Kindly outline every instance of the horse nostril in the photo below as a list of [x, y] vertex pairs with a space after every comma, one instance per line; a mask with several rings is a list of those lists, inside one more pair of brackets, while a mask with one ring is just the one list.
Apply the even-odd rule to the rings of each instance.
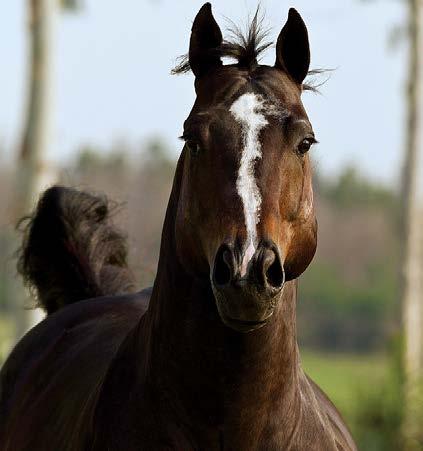
[[223, 286], [228, 285], [231, 281], [233, 276], [234, 266], [234, 258], [232, 253], [228, 246], [224, 245], [223, 244], [216, 255], [215, 260], [213, 277], [215, 284], [219, 286]]
[[284, 281], [284, 271], [278, 258], [275, 259], [275, 260], [266, 271], [266, 279], [268, 284], [275, 288], [279, 288], [283, 285]]
[[273, 288], [281, 288], [285, 280], [284, 270], [283, 270], [280, 259], [276, 252], [272, 249], [268, 249], [265, 253], [263, 260], [263, 272], [265, 284]]

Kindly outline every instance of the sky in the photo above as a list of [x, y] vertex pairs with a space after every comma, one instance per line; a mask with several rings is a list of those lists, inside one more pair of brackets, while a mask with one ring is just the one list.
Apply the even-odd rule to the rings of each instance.
[[[122, 140], [139, 150], [141, 143], [159, 135], [176, 155], [182, 147], [178, 137], [195, 98], [192, 74], [173, 76], [169, 74], [177, 56], [187, 52], [192, 21], [203, 2], [191, 0], [82, 0], [82, 8], [77, 14], [58, 12], [55, 18], [51, 91], [53, 114], [52, 137], [47, 158], [60, 163], [69, 160], [83, 144], [92, 144], [107, 148]], [[385, 183], [396, 183], [401, 164], [404, 111], [403, 99], [407, 49], [404, 41], [392, 49], [388, 44], [392, 30], [401, 25], [406, 17], [404, 8], [400, 1], [326, 0], [262, 0], [261, 5], [265, 13], [265, 23], [271, 27], [271, 38], [276, 39], [286, 19], [289, 7], [296, 7], [308, 26], [312, 56], [312, 68], [335, 68], [320, 94], [304, 93], [303, 100], [320, 144], [312, 150], [316, 165], [322, 173], [335, 174], [347, 164], [355, 164], [362, 173]], [[27, 37], [26, 0], [8, 0], [0, 3], [0, 142], [10, 158], [15, 155], [22, 128], [26, 89]], [[212, 4], [215, 17], [223, 31], [229, 18], [242, 26], [256, 9], [258, 0], [214, 0]], [[275, 50], [271, 47], [263, 58], [264, 63], [273, 64]]]

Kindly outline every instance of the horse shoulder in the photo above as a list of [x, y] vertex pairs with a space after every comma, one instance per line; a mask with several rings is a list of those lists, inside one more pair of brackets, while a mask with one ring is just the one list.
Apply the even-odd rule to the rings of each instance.
[[135, 326], [147, 309], [150, 291], [146, 291], [137, 294], [93, 299], [76, 303], [60, 310], [47, 318], [29, 332], [16, 346], [0, 372], [0, 442], [3, 450], [37, 450], [46, 449], [47, 442], [50, 449], [72, 450], [84, 448], [84, 443], [91, 429], [94, 412], [101, 386], [110, 364], [124, 339]]

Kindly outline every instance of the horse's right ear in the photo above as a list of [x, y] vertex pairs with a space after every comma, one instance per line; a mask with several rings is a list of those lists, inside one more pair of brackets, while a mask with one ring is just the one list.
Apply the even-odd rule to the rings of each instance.
[[305, 24], [299, 13], [293, 7], [289, 11], [288, 19], [279, 35], [276, 46], [276, 58], [275, 67], [285, 71], [294, 81], [301, 85], [308, 72], [310, 63], [310, 49], [307, 29]]
[[189, 56], [189, 63], [192, 71], [196, 77], [200, 76], [216, 67], [222, 66], [222, 62], [217, 50], [222, 43], [223, 37], [220, 29], [212, 14], [211, 3], [205, 3], [199, 11], [193, 23], [190, 41]]

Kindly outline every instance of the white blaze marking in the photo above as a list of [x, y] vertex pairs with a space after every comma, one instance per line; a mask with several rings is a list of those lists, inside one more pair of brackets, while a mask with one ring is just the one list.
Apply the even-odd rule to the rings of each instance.
[[262, 157], [261, 148], [261, 144], [259, 140], [259, 133], [268, 123], [263, 113], [265, 107], [265, 103], [261, 96], [251, 93], [246, 93], [239, 97], [231, 106], [230, 111], [235, 118], [242, 126], [243, 138], [243, 148], [238, 175], [236, 183], [237, 191], [242, 200], [244, 212], [247, 235], [246, 249], [243, 258], [241, 266], [241, 278], [246, 274], [248, 264], [255, 253], [257, 242], [257, 225], [260, 220], [261, 194], [256, 182], [254, 175], [254, 162]]

